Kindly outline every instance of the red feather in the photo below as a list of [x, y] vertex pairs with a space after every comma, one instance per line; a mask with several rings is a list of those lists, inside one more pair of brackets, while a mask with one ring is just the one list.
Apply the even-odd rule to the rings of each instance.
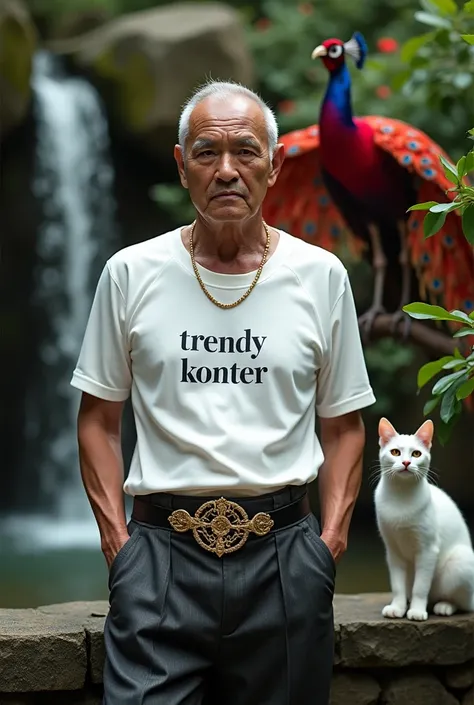
[[[319, 152], [320, 148], [319, 129], [316, 124], [304, 129], [295, 131], [282, 136], [279, 141], [284, 144], [286, 157], [276, 184], [268, 191], [263, 207], [263, 215], [267, 222], [311, 243], [340, 254], [345, 245], [356, 258], [362, 255], [366, 244], [350, 231], [323, 184]], [[449, 213], [441, 230], [433, 237], [425, 239], [423, 232], [424, 212], [414, 211], [407, 218], [408, 245], [411, 263], [417, 274], [421, 294], [427, 301], [443, 306], [449, 310], [460, 309], [469, 312], [474, 309], [474, 252], [463, 234], [459, 214]], [[438, 144], [421, 131], [402, 121], [383, 117], [368, 116], [354, 119], [356, 124], [364, 122], [373, 129], [375, 143], [394, 157], [416, 179], [417, 203], [433, 200], [440, 202], [454, 198], [454, 194], [445, 192], [453, 186], [446, 177], [437, 155], [450, 159]]]

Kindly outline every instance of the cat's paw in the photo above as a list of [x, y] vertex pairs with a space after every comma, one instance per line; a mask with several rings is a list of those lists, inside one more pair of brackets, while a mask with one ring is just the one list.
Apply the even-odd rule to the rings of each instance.
[[382, 613], [383, 617], [393, 619], [399, 619], [404, 617], [406, 613], [406, 607], [402, 607], [396, 604], [389, 604], [383, 608]]
[[455, 606], [449, 602], [441, 601], [434, 605], [433, 610], [434, 614], [441, 616], [451, 616], [457, 611]]
[[407, 613], [407, 617], [409, 620], [420, 621], [426, 621], [428, 618], [428, 613], [426, 610], [422, 610], [418, 609], [414, 608], [416, 609], [409, 609]]

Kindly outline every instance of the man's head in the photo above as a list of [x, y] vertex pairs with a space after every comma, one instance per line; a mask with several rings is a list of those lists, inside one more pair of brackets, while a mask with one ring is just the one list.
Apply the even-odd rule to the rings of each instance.
[[206, 220], [225, 221], [243, 220], [253, 216], [259, 210], [268, 187], [273, 185], [278, 175], [283, 159], [283, 149], [278, 143], [278, 127], [273, 113], [257, 95], [245, 87], [232, 83], [214, 82], [208, 84], [196, 92], [185, 105], [179, 123], [179, 143], [175, 148], [175, 156], [183, 186], [189, 189], [191, 198], [197, 210]]

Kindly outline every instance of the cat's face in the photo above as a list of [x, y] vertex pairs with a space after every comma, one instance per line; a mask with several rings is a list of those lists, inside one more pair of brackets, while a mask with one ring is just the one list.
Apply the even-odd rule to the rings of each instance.
[[381, 471], [385, 476], [406, 479], [420, 479], [428, 475], [431, 457], [430, 452], [434, 429], [432, 421], [428, 420], [413, 434], [399, 434], [386, 418], [382, 418], [379, 423], [379, 442], [380, 448], [379, 455]]

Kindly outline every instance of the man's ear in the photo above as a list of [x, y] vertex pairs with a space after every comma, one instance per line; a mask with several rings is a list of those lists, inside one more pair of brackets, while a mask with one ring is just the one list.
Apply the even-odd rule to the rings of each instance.
[[280, 143], [276, 145], [273, 155], [272, 162], [272, 167], [269, 178], [268, 183], [268, 187], [273, 186], [276, 181], [279, 174], [284, 161], [285, 156], [284, 149], [284, 145]]
[[187, 189], [188, 187], [185, 168], [184, 161], [184, 153], [182, 148], [180, 145], [176, 144], [174, 148], [174, 157], [177, 164], [179, 174], [182, 186]]

